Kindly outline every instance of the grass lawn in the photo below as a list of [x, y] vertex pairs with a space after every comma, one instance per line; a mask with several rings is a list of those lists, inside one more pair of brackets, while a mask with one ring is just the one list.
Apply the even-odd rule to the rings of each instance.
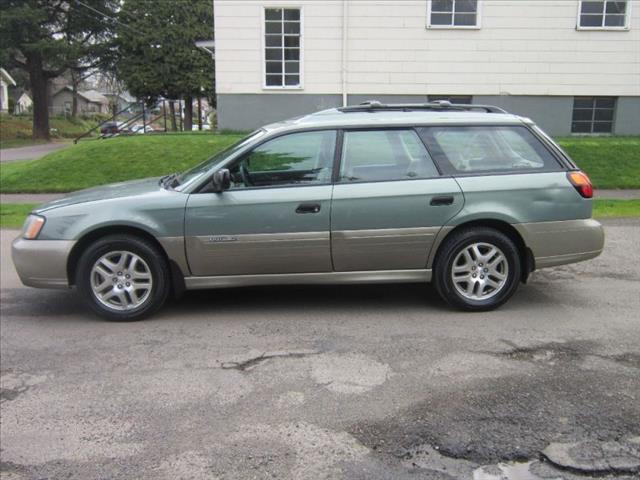
[[593, 215], [596, 218], [619, 217], [640, 217], [640, 199], [634, 199], [632, 200], [595, 200], [594, 204]]
[[7, 193], [67, 192], [102, 184], [161, 175], [184, 170], [202, 161], [242, 138], [241, 134], [165, 134], [124, 137], [102, 140], [86, 140], [61, 151], [51, 153], [39, 160], [23, 162], [14, 162], [3, 165], [0, 170], [0, 191]]
[[0, 228], [20, 228], [29, 214], [36, 205], [37, 204], [9, 203], [0, 204]]
[[[5, 114], [0, 114], [0, 149], [32, 145], [46, 142], [32, 140], [32, 117], [28, 116], [16, 116]], [[97, 120], [77, 118], [50, 117], [49, 121], [52, 141], [65, 138], [67, 139], [76, 137], [98, 124]]]
[[588, 174], [597, 189], [618, 189], [640, 188], [640, 137], [571, 137], [558, 139], [558, 142], [572, 158], [576, 164]]
[[[166, 174], [184, 170], [240, 139], [244, 133], [194, 133], [158, 134], [123, 137], [104, 140], [88, 140], [63, 150], [51, 153], [39, 160], [4, 164], [0, 169], [0, 191], [4, 193], [23, 193], [66, 192], [103, 184]], [[558, 140], [578, 165], [588, 173], [596, 188], [640, 188], [640, 137], [571, 137]]]
[[[640, 217], [640, 200], [595, 200], [594, 204], [593, 217], [598, 218], [625, 217]], [[21, 228], [26, 217], [37, 204], [11, 203], [0, 204], [0, 228]]]

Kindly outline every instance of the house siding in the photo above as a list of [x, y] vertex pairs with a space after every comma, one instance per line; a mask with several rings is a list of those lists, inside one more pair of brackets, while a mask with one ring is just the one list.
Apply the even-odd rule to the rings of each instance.
[[[481, 2], [481, 29], [430, 29], [426, 27], [427, 0], [359, 0], [349, 2], [347, 37], [347, 89], [350, 104], [361, 98], [426, 99], [427, 95], [474, 95], [474, 102], [496, 103], [513, 112], [531, 117], [553, 134], [570, 133], [572, 96], [619, 96], [615, 133], [640, 133], [640, 123], [631, 123], [640, 93], [640, 9], [636, 3], [631, 10], [631, 28], [627, 31], [588, 31], [576, 29], [578, 0], [543, 2], [536, 0], [485, 0]], [[342, 94], [342, 1], [214, 0], [218, 103], [226, 106], [226, 115], [233, 111], [233, 104], [241, 104], [236, 95], [259, 95], [262, 99], [245, 100], [253, 105], [264, 102], [263, 110], [272, 109], [264, 118], [273, 118], [314, 105], [319, 95], [328, 98]], [[264, 90], [262, 75], [262, 8], [270, 6], [302, 7], [304, 20], [304, 86], [296, 90]], [[242, 125], [241, 113], [234, 113], [233, 121], [225, 119], [225, 111], [219, 111], [220, 125]], [[244, 112], [247, 126], [253, 121], [253, 112]], [[281, 101], [265, 98], [271, 95], [282, 97]], [[288, 102], [300, 102], [300, 109]]]

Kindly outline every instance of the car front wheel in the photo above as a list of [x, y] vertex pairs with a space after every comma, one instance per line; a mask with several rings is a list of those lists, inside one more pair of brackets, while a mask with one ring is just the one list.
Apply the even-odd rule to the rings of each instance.
[[94, 312], [110, 320], [138, 320], [151, 314], [160, 308], [165, 302], [169, 292], [169, 269], [163, 256], [154, 245], [146, 240], [131, 235], [115, 235], [103, 238], [90, 245], [80, 257], [76, 272], [76, 282], [79, 293], [85, 302]]
[[518, 249], [512, 240], [502, 232], [489, 228], [479, 227], [460, 230], [446, 240], [438, 256], [435, 267], [434, 278], [437, 291], [443, 299], [453, 306], [468, 311], [484, 311], [496, 308], [504, 303], [516, 292], [521, 276], [521, 267]]

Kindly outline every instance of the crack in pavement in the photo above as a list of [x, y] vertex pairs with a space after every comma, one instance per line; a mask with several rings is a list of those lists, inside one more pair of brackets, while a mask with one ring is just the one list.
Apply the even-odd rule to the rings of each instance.
[[314, 355], [318, 355], [322, 352], [314, 351], [308, 351], [304, 352], [274, 352], [270, 353], [266, 352], [258, 356], [241, 361], [235, 362], [236, 361], [223, 362], [221, 368], [224, 369], [233, 369], [241, 371], [247, 371], [270, 359], [295, 358], [293, 359], [303, 358]]
[[542, 362], [553, 364], [557, 361], [575, 361], [589, 357], [593, 357], [621, 364], [628, 367], [635, 368], [640, 368], [640, 354], [633, 352], [626, 352], [615, 355], [604, 355], [593, 352], [598, 345], [594, 342], [588, 342], [574, 341], [565, 343], [561, 342], [549, 342], [532, 346], [520, 346], [508, 340], [502, 340], [502, 342], [510, 346], [510, 350], [500, 352], [484, 351], [476, 352], [500, 358], [537, 363]]

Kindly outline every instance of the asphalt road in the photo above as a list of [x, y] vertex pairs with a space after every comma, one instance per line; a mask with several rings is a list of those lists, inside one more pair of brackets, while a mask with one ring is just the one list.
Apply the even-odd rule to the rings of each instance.
[[102, 321], [85, 312], [72, 291], [42, 291], [20, 287], [9, 259], [8, 244], [16, 232], [1, 232], [1, 479], [267, 479], [498, 479], [583, 478], [590, 465], [605, 478], [636, 478], [633, 456], [640, 455], [640, 220], [608, 220], [606, 252], [594, 261], [537, 272], [501, 310], [489, 314], [466, 314], [448, 310], [430, 287], [419, 285], [263, 288], [193, 292], [148, 321], [118, 324]]

